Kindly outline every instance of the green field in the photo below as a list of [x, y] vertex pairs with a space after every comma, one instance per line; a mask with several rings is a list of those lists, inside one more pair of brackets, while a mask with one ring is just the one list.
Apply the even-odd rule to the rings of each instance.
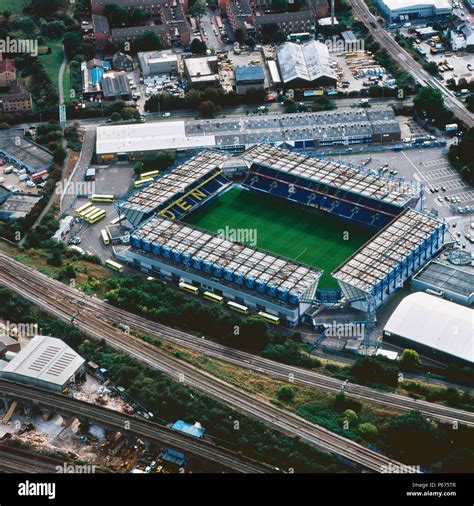
[[236, 188], [232, 188], [217, 199], [188, 216], [187, 223], [215, 233], [220, 229], [256, 229], [256, 247], [308, 265], [325, 270], [319, 286], [327, 289], [338, 288], [337, 282], [329, 274], [356, 250], [373, 236], [371, 232], [348, 223], [315, 213], [303, 207], [259, 193]]

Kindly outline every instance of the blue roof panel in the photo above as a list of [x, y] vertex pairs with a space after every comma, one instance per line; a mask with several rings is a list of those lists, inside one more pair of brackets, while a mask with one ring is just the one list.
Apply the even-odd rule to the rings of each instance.
[[235, 67], [235, 74], [236, 82], [260, 80], [264, 80], [264, 73], [262, 65], [253, 65], [251, 66], [239, 66]]
[[198, 426], [187, 423], [181, 420], [178, 420], [170, 427], [174, 430], [199, 438], [203, 437], [205, 430], [203, 427]]

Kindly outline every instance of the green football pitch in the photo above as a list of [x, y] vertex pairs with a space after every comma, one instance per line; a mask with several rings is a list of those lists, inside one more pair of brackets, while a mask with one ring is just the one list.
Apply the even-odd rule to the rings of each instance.
[[256, 247], [305, 264], [325, 270], [319, 284], [320, 288], [331, 289], [338, 288], [337, 282], [329, 275], [332, 271], [375, 234], [369, 231], [341, 220], [318, 214], [301, 206], [259, 193], [234, 187], [187, 217], [185, 222], [214, 233], [221, 229], [240, 231], [248, 229], [256, 234]]

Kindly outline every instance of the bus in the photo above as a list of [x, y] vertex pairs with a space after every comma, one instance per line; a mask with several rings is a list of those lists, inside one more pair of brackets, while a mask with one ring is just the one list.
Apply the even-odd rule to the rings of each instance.
[[199, 293], [199, 289], [196, 287], [183, 282], [180, 282], [179, 284], [179, 288], [182, 290], [186, 291], [195, 295], [196, 295]]
[[250, 311], [247, 307], [231, 301], [230, 300], [227, 304], [228, 308], [232, 310], [246, 315], [250, 313]]
[[102, 240], [104, 244], [104, 245], [108, 246], [110, 243], [110, 238], [107, 230], [106, 229], [102, 229], [100, 233], [101, 235]]
[[147, 173], [142, 173], [139, 178], [141, 180], [152, 178], [156, 177], [159, 173], [158, 169], [154, 171], [146, 172]]
[[86, 221], [87, 221], [88, 218], [99, 211], [100, 211], [100, 209], [94, 206], [93, 206], [88, 209], [87, 209], [79, 215], [79, 217]]
[[113, 270], [120, 273], [123, 272], [123, 265], [120, 264], [112, 260], [106, 260], [105, 265], [112, 270]]
[[134, 188], [138, 188], [145, 185], [146, 184], [153, 182], [155, 180], [152, 178], [149, 178], [145, 179], [141, 179], [137, 181], [135, 181], [134, 186]]
[[84, 205], [75, 210], [76, 217], [77, 216], [81, 216], [84, 211], [89, 210], [92, 208], [92, 204], [90, 203], [88, 203]]
[[208, 300], [215, 302], [219, 304], [223, 304], [224, 300], [224, 298], [211, 292], [210, 292], [207, 291], [203, 292], [203, 297]]
[[287, 36], [287, 40], [293, 42], [298, 42], [308, 40], [311, 36], [312, 35], [308, 32], [303, 32], [299, 33], [292, 33]]
[[89, 224], [94, 224], [103, 219], [106, 217], [106, 213], [105, 211], [101, 211], [98, 213], [88, 218], [88, 220], [87, 220]]
[[118, 216], [118, 217], [111, 221], [110, 224], [111, 225], [116, 225], [122, 222], [125, 218], [125, 216]]
[[280, 318], [262, 311], [258, 312], [259, 317], [260, 316], [270, 323], [277, 325], [281, 324], [280, 323]]
[[115, 198], [114, 195], [106, 195], [94, 194], [90, 197], [92, 202], [113, 202]]

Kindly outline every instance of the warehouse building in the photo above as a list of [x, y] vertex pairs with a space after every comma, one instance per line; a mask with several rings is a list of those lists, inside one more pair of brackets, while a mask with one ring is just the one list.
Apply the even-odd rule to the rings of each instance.
[[411, 283], [414, 290], [432, 292], [437, 295], [448, 300], [467, 306], [474, 305], [474, 269], [467, 267], [462, 267], [444, 263], [434, 260], [426, 265], [426, 267], [414, 276]]
[[378, 4], [385, 15], [391, 22], [414, 20], [426, 18], [446, 18], [451, 15], [453, 9], [449, 0], [378, 0]]
[[288, 42], [277, 48], [277, 60], [283, 84], [287, 87], [334, 87], [337, 83], [337, 78], [335, 70], [331, 65], [328, 47], [324, 44], [316, 41], [311, 41], [304, 44], [297, 44]]
[[122, 100], [126, 101], [131, 99], [131, 91], [129, 81], [125, 75], [112, 75], [109, 73], [104, 75], [100, 82], [104, 99], [108, 101]]
[[177, 72], [178, 62], [178, 56], [171, 51], [149, 51], [145, 52], [139, 52], [138, 57], [139, 65], [144, 77], [167, 74]]
[[85, 373], [85, 360], [62, 340], [48, 336], [35, 336], [0, 372], [0, 377], [9, 380], [30, 385], [34, 387], [61, 392], [68, 386], [82, 379]]
[[49, 169], [53, 163], [53, 157], [52, 153], [29, 138], [24, 136], [24, 129], [11, 129], [0, 132], [0, 155], [5, 162], [13, 162], [21, 169], [26, 169], [30, 174]]
[[209, 56], [207, 57], [196, 57], [184, 59], [184, 68], [186, 77], [190, 83], [196, 86], [210, 86], [219, 84], [218, 67], [218, 60], [217, 56]]
[[264, 85], [265, 78], [263, 68], [261, 65], [252, 65], [250, 66], [237, 66], [234, 71], [235, 73], [236, 90], [238, 94], [244, 94], [250, 89], [263, 89]]
[[256, 144], [266, 142], [278, 146], [283, 145], [298, 148], [315, 148], [339, 145], [350, 146], [358, 144], [393, 143], [401, 140], [400, 126], [392, 108], [377, 108], [375, 109], [342, 109], [313, 113], [300, 113], [253, 117], [244, 116], [202, 120], [155, 122], [149, 122], [141, 124], [109, 125], [98, 126], [96, 150], [99, 163], [109, 163], [114, 160], [125, 160], [129, 157], [147, 156], [164, 149], [175, 150], [185, 152], [200, 148], [216, 148], [228, 151], [240, 152]]
[[473, 311], [468, 308], [429, 294], [418, 292], [405, 297], [393, 313], [383, 329], [383, 339], [403, 348], [409, 348], [417, 350], [422, 355], [448, 364], [473, 365], [474, 359], [473, 326]]

